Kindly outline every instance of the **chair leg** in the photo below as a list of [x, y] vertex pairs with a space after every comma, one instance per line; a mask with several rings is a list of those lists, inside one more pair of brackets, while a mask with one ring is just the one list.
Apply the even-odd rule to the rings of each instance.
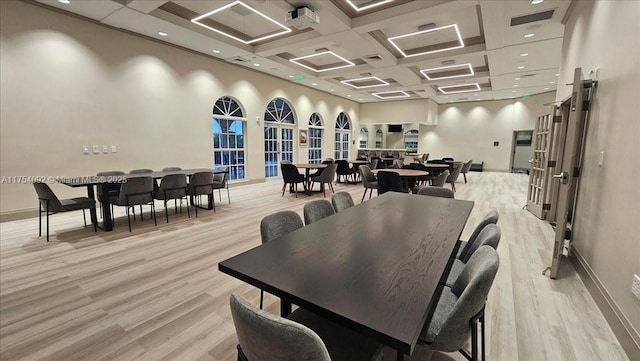
[[213, 189], [212, 190], [211, 196], [212, 204], [214, 212], [216, 212], [215, 197]]
[[260, 309], [263, 309], [263, 304], [264, 292], [262, 289], [260, 292], [260, 303], [259, 305]]
[[168, 223], [168, 213], [167, 202], [165, 199], [164, 203], [165, 213], [166, 219], [166, 223]]
[[467, 181], [466, 173], [463, 173], [464, 181], [466, 185]]
[[155, 203], [153, 200], [151, 203], [151, 208], [152, 214], [154, 221], [154, 223], [157, 227], [157, 221], [155, 207]]
[[85, 227], [86, 229], [87, 225], [86, 220], [85, 209], [82, 209], [83, 213], [84, 228]]
[[481, 349], [482, 361], [485, 361], [485, 324], [484, 311], [483, 311], [480, 317], [480, 319], [481, 325], [480, 323], [481, 329]]
[[[127, 206], [126, 208], [126, 212], [128, 221], [129, 232], [131, 232], [131, 224], [130, 213], [129, 208], [131, 207]], [[131, 208], [133, 208], [132, 206]]]
[[477, 337], [478, 339], [477, 330], [477, 321], [473, 323], [471, 329], [472, 333], [471, 338], [472, 339], [471, 344], [472, 342], [471, 349], [472, 347], [471, 356], [471, 361], [476, 361], [478, 360], [477, 355], [478, 357], [478, 342]]
[[230, 194], [228, 186], [228, 185], [227, 183], [226, 187], [228, 199], [228, 204], [230, 204]]
[[140, 207], [140, 218], [142, 222], [143, 220], [143, 214], [142, 205], [138, 206]]
[[39, 203], [39, 237], [41, 237], [42, 233], [41, 219], [42, 211], [42, 206], [40, 202]]
[[295, 198], [297, 198], [298, 191], [297, 184], [297, 183], [292, 184], [294, 185]]
[[48, 207], [49, 203], [47, 199], [46, 208], [46, 241], [49, 242], [49, 212]]
[[[188, 218], [190, 218], [190, 209], [188, 204], [188, 200], [187, 199], [187, 204], [186, 209], [187, 207]], [[182, 199], [181, 202], [182, 204]]]
[[283, 198], [286, 189], [286, 185], [288, 184], [285, 183], [282, 188], [282, 196]]
[[195, 217], [197, 218], [198, 216], [198, 212], [199, 202], [196, 201], [200, 199], [200, 196], [198, 196], [194, 198]]
[[[98, 224], [97, 219], [96, 222], [92, 225], [94, 225], [94, 231], [97, 232], [97, 222]], [[95, 210], [95, 207], [94, 208]]]

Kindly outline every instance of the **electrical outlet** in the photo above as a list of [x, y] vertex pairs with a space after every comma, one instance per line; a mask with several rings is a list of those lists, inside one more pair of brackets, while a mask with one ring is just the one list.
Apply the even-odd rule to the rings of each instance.
[[634, 274], [634, 276], [632, 286], [632, 292], [635, 297], [639, 300], [640, 300], [640, 276], [639, 276], [636, 274]]

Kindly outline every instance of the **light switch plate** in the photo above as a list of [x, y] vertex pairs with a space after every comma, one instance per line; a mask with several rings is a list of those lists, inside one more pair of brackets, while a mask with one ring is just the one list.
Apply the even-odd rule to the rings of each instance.
[[95, 154], [99, 154], [99, 152], [100, 150], [98, 145], [93, 145], [93, 153]]
[[109, 152], [109, 146], [107, 145], [103, 145], [102, 148], [102, 153], [104, 154], [108, 154]]
[[117, 152], [117, 148], [114, 144], [112, 147], [111, 145], [111, 151], [112, 153], [116, 153]]

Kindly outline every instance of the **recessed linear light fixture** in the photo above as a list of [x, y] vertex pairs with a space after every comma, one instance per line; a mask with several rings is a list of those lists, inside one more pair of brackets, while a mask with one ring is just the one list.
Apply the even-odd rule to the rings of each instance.
[[534, 36], [536, 34], [532, 33], [528, 33], [524, 35], [524, 38], [530, 38]]
[[541, 3], [545, 1], [543, 0], [531, 0], [531, 2], [530, 0], [531, 4], [536, 5]]
[[454, 85], [450, 86], [438, 87], [438, 89], [441, 93], [446, 94], [452, 94], [468, 92], [476, 91], [480, 91], [481, 89], [478, 83], [470, 83], [468, 84]]
[[[191, 22], [228, 37], [243, 43], [245, 44], [249, 44], [267, 39], [288, 33], [292, 31], [291, 29], [273, 19], [238, 0], [224, 6], [199, 16], [191, 20]], [[284, 30], [249, 40], [244, 40], [232, 35], [219, 30], [200, 22], [201, 20], [214, 14], [230, 8], [237, 5], [240, 5], [257, 14], [281, 28]]]
[[[340, 82], [353, 88], [360, 89], [369, 88], [382, 86], [389, 85], [389, 83], [375, 76], [368, 76], [363, 78], [343, 80]], [[364, 83], [370, 85], [364, 85], [360, 86], [351, 83]], [[372, 84], [373, 81], [378, 82]]]
[[158, 35], [165, 37], [168, 36], [168, 33], [161, 31], [160, 32], [159, 30]]
[[58, 0], [58, 2], [65, 4], [70, 4], [70, 0]]
[[372, 93], [373, 96], [375, 96], [380, 99], [390, 99], [403, 98], [407, 98], [411, 96], [407, 93], [408, 92], [397, 90], [393, 91], [388, 91], [382, 92]]
[[351, 7], [357, 11], [361, 11], [365, 10], [382, 5], [386, 3], [392, 2], [394, 0], [387, 0], [371, 1], [371, 3], [367, 5], [360, 7], [352, 2], [351, 0], [346, 0], [346, 1]]
[[[313, 71], [317, 72], [321, 72], [355, 66], [354, 63], [344, 58], [329, 50], [324, 51], [300, 57], [294, 58], [288, 60], [298, 65]], [[309, 66], [298, 61], [301, 60], [308, 59], [314, 57], [329, 54], [333, 56], [346, 63], [346, 65], [341, 65], [329, 68], [322, 68], [324, 69], [314, 68]]]
[[[430, 81], [463, 77], [469, 76], [473, 76], [474, 72], [472, 67], [470, 63], [465, 63], [467, 64], [452, 65], [434, 68], [420, 70], [423, 76]], [[456, 71], [456, 69], [467, 71], [467, 72], [460, 73], [460, 70]], [[456, 75], [447, 75], [452, 73]], [[428, 75], [432, 72], [431, 76]], [[437, 76], [442, 73], [443, 75]]]
[[[444, 26], [437, 27], [397, 36], [391, 37], [387, 39], [404, 57], [410, 57], [440, 52], [450, 50], [462, 48], [464, 47], [464, 43], [458, 28], [457, 24], [452, 24]], [[393, 40], [401, 39], [414, 36], [446, 29], [450, 29], [448, 28], [453, 28], [456, 32], [459, 44], [451, 47], [439, 49], [428, 51], [412, 54], [406, 54]]]

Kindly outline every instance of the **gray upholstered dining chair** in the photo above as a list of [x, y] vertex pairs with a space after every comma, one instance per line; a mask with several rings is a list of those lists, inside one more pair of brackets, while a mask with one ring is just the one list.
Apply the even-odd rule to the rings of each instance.
[[180, 167], [166, 167], [161, 170], [164, 172], [175, 171], [179, 171], [183, 169]]
[[[261, 240], [263, 244], [303, 227], [304, 225], [302, 220], [298, 213], [289, 210], [285, 210], [268, 215], [261, 220], [260, 227]], [[260, 310], [263, 306], [264, 290], [261, 290], [260, 297]]]
[[440, 187], [428, 186], [424, 186], [419, 189], [417, 193], [419, 195], [423, 195], [436, 197], [449, 198], [454, 198], [454, 192], [451, 190], [446, 188]]
[[455, 184], [461, 172], [463, 165], [463, 163], [459, 162], [454, 162], [453, 164], [453, 168], [450, 173], [446, 180], [446, 183], [450, 183], [451, 187], [451, 188], [454, 192], [456, 191]]
[[449, 176], [449, 170], [445, 170], [442, 172], [433, 180], [431, 185], [435, 187], [443, 187], [446, 182], [446, 181]]
[[370, 170], [375, 169], [377, 169], [378, 164], [379, 160], [379, 158], [373, 158], [370, 160], [370, 164], [368, 165], [370, 169]]
[[187, 189], [188, 195], [193, 198], [196, 218], [198, 215], [198, 208], [201, 207], [201, 196], [204, 195], [211, 197], [214, 213], [215, 211], [215, 200], [213, 188], [214, 180], [214, 176], [212, 172], [208, 171], [202, 172], [196, 172], [190, 177], [189, 182]]
[[110, 204], [126, 207], [126, 213], [128, 221], [129, 232], [131, 232], [131, 222], [129, 210], [134, 208], [136, 205], [140, 206], [140, 219], [143, 221], [142, 205], [149, 205], [154, 222], [157, 225], [153, 196], [154, 188], [154, 181], [152, 177], [129, 177], [126, 182], [121, 184], [119, 194], [110, 197]]
[[333, 195], [331, 201], [334, 209], [336, 213], [338, 213], [346, 209], [354, 206], [354, 202], [352, 198], [350, 193], [344, 192], [338, 192]]
[[280, 317], [255, 307], [244, 298], [236, 294], [232, 294], [230, 298], [231, 312], [239, 343], [238, 348], [238, 361], [300, 361], [304, 360], [323, 361], [379, 361], [383, 359], [382, 345], [375, 342], [349, 329], [301, 308], [297, 309], [286, 318]]
[[501, 236], [500, 228], [494, 224], [486, 225], [471, 245], [465, 256], [459, 259], [457, 258], [453, 260], [453, 263], [447, 278], [445, 285], [450, 287], [454, 284], [464, 268], [464, 266], [478, 249], [483, 246], [489, 246], [495, 249], [497, 249]]
[[371, 198], [371, 194], [374, 188], [376, 191], [378, 186], [377, 183], [377, 179], [369, 166], [364, 165], [360, 166], [359, 170], [361, 174], [362, 183], [365, 190], [361, 200], [361, 204], [364, 200], [365, 195], [366, 197], [367, 190], [369, 190], [369, 199]]
[[469, 241], [465, 241], [459, 240], [458, 251], [456, 258], [462, 259], [468, 253], [469, 249], [474, 242], [481, 231], [489, 224], [497, 224], [499, 218], [499, 214], [496, 210], [492, 210], [487, 213], [476, 226], [468, 240]]
[[[424, 326], [418, 339], [418, 344], [434, 351], [451, 352], [457, 351], [470, 361], [478, 361], [478, 322], [481, 326], [481, 341], [480, 345], [482, 360], [485, 361], [484, 318], [484, 309], [487, 297], [499, 268], [499, 258], [497, 252], [489, 246], [483, 246], [478, 249], [471, 258], [452, 287], [445, 286], [439, 298], [431, 320]], [[471, 335], [471, 354], [463, 349], [468, 340]]]
[[311, 177], [312, 184], [311, 182], [311, 188], [313, 188], [313, 184], [317, 182], [321, 184], [321, 189], [323, 192], [323, 197], [326, 196], [325, 188], [325, 184], [327, 184], [332, 192], [335, 193], [333, 187], [333, 182], [335, 178], [337, 167], [338, 166], [335, 162], [331, 164], [328, 164], [326, 168], [324, 168], [320, 175]]
[[394, 161], [394, 165], [395, 164], [397, 168], [401, 168], [405, 165], [403, 160], [399, 159], [395, 159]]
[[[187, 198], [187, 184], [186, 175], [182, 173], [178, 173], [176, 174], [169, 174], [162, 177], [159, 187], [156, 191], [154, 197], [156, 199], [164, 201], [164, 205], [166, 220], [167, 224], [169, 220], [167, 204], [168, 200], [174, 199], [175, 212], [177, 213], [178, 209], [177, 202], [178, 199]], [[188, 218], [190, 218], [190, 213], [188, 203], [187, 206]], [[181, 211], [181, 204], [180, 209]]]
[[213, 189], [217, 189], [219, 192], [219, 198], [221, 202], [221, 189], [226, 189], [227, 192], [228, 202], [230, 205], [230, 195], [228, 181], [228, 166], [220, 166], [216, 169], [220, 172], [214, 174], [214, 178]]
[[469, 172], [472, 165], [473, 160], [470, 160], [462, 166], [461, 174], [463, 174], [465, 185], [467, 182], [467, 178], [466, 174]]
[[143, 169], [134, 169], [129, 172], [129, 174], [138, 174], [151, 173], [154, 171], [151, 169], [141, 168]]
[[[110, 205], [108, 204], [102, 204], [101, 200], [103, 196], [103, 193], [107, 193], [108, 197], [115, 196], [113, 195], [118, 195], [120, 185], [115, 183], [109, 183], [105, 184], [98, 184], [96, 187], [96, 195], [99, 202], [100, 202], [101, 216], [104, 217], [103, 207]], [[126, 173], [122, 171], [101, 171], [96, 174], [96, 176], [101, 177], [120, 176]]]
[[331, 215], [336, 214], [332, 204], [328, 201], [324, 199], [319, 199], [306, 203], [303, 208], [304, 220], [306, 225], [313, 223]]
[[[52, 190], [46, 183], [33, 183], [39, 202], [39, 237], [42, 237], [42, 213], [46, 213], [46, 241], [49, 242], [49, 216], [53, 214], [78, 210], [82, 210], [83, 212], [84, 225], [86, 228], [86, 222], [85, 209], [95, 208], [96, 206], [95, 200], [87, 197], [79, 197], [68, 199], [59, 199]], [[97, 231], [97, 224], [94, 224], [94, 230]]]

